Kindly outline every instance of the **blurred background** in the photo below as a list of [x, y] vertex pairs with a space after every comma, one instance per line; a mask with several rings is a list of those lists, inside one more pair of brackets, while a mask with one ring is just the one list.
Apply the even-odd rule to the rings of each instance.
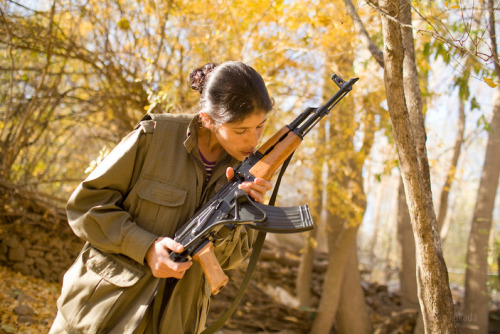
[[[285, 206], [309, 203], [317, 226], [312, 233], [289, 236], [268, 235], [268, 248], [263, 260], [284, 266], [288, 283], [282, 285], [288, 298], [277, 298], [279, 280], [272, 281], [263, 267], [254, 279], [275, 304], [304, 312], [284, 320], [299, 332], [309, 332], [319, 307], [326, 275], [338, 284], [338, 298], [332, 305], [326, 332], [350, 332], [343, 324], [343, 311], [359, 316], [361, 307], [368, 309], [370, 332], [417, 332], [419, 327], [415, 272], [415, 248], [405, 200], [386, 96], [383, 61], [384, 41], [380, 6], [374, 1], [264, 0], [17, 0], [0, 0], [0, 262], [4, 282], [12, 282], [2, 288], [1, 332], [48, 332], [62, 276], [80, 250], [82, 242], [75, 238], [67, 225], [63, 206], [77, 185], [135, 125], [145, 113], [196, 113], [198, 94], [190, 89], [187, 78], [192, 70], [206, 63], [240, 59], [254, 67], [264, 78], [275, 103], [263, 140], [270, 136], [307, 107], [320, 105], [338, 90], [330, 78], [334, 72], [346, 79], [360, 77], [352, 92], [308, 135], [295, 155], [282, 183], [278, 205]], [[500, 5], [497, 1], [401, 1], [401, 8], [411, 8], [417, 75], [404, 72], [404, 76], [419, 82], [427, 139], [426, 144], [436, 221], [455, 306], [457, 324], [474, 322], [478, 315], [464, 310], [466, 269], [477, 264], [467, 261], [469, 239], [474, 221], [488, 141], [493, 137], [492, 123], [499, 87], [497, 46], [494, 41]], [[499, 316], [500, 213], [496, 188], [486, 196], [494, 201], [488, 224], [475, 232], [485, 237], [482, 272], [487, 282], [486, 296], [491, 333]], [[347, 281], [362, 290], [365, 300], [342, 311], [341, 290], [350, 288]], [[233, 321], [225, 329], [246, 332], [277, 331], [272, 327], [256, 328]], [[339, 262], [337, 273], [325, 270], [330, 260]], [[498, 172], [492, 178], [486, 183], [498, 185]], [[390, 312], [378, 313], [384, 304], [390, 305]], [[375, 302], [373, 296], [381, 292], [385, 294]], [[295, 324], [307, 318], [302, 329]]]

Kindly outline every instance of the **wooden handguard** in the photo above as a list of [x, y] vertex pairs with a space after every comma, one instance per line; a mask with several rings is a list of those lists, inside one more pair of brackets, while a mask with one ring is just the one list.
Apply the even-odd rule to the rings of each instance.
[[199, 251], [193, 255], [193, 259], [200, 263], [210, 285], [212, 294], [215, 295], [228, 283], [228, 278], [223, 271], [220, 265], [215, 256], [213, 243], [209, 242]]
[[291, 130], [286, 126], [282, 128], [277, 132], [269, 139], [262, 145], [258, 148], [258, 152], [259, 152], [264, 155], [267, 151], [279, 142], [289, 131]]
[[[270, 148], [273, 147], [273, 149], [251, 168], [250, 172], [253, 176], [262, 178], [268, 180], [270, 180], [272, 176], [276, 171], [284, 162], [297, 148], [301, 144], [302, 140], [299, 136], [285, 127], [282, 129], [264, 144], [258, 151], [263, 154]], [[278, 141], [285, 133], [286, 137], [282, 140]], [[288, 130], [288, 133], [285, 131]]]

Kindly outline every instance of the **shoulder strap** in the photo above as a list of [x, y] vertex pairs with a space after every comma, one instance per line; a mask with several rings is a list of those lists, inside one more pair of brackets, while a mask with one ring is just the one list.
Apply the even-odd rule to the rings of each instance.
[[[257, 264], [266, 236], [266, 232], [259, 231], [255, 242], [252, 248], [252, 253], [246, 271], [246, 273], [240, 287], [238, 293], [229, 309], [214, 323], [203, 331], [202, 334], [213, 334], [230, 318], [238, 306], [250, 281]], [[278, 191], [282, 177], [293, 155], [292, 153], [283, 164], [279, 174], [271, 197], [268, 205], [274, 205], [276, 201]]]

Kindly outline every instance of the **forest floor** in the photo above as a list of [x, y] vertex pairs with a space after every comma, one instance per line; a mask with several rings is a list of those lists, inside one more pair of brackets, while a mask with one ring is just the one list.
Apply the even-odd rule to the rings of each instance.
[[[288, 333], [293, 334], [308, 333], [314, 314], [314, 310], [301, 310], [292, 294], [295, 283], [297, 258], [292, 255], [270, 249], [266, 245], [252, 280], [240, 305], [233, 316], [218, 333], [223, 334], [268, 333]], [[41, 279], [25, 276], [0, 265], [0, 334], [21, 333], [47, 333], [56, 313], [56, 302], [61, 287], [59, 283], [49, 283]], [[362, 282], [369, 316], [374, 326], [374, 333], [380, 334], [387, 333], [412, 333], [415, 325], [416, 313], [410, 310], [404, 310], [400, 305], [400, 297], [396, 292], [392, 292], [384, 285]], [[230, 306], [245, 273], [245, 266], [241, 265], [239, 269], [230, 272], [230, 282], [211, 302], [210, 322], [216, 319]], [[315, 267], [312, 288], [314, 299], [319, 297], [323, 266], [320, 261]]]

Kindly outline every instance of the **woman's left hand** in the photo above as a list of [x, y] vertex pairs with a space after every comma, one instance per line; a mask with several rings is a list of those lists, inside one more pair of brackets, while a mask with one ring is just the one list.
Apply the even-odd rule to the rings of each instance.
[[[256, 201], [260, 203], [263, 203], [264, 198], [267, 191], [272, 189], [273, 185], [268, 181], [264, 179], [260, 178], [255, 178], [253, 182], [247, 181], [243, 182], [239, 185], [239, 189], [243, 190]], [[234, 177], [234, 168], [228, 167], [226, 171], [226, 176], [229, 181]]]

